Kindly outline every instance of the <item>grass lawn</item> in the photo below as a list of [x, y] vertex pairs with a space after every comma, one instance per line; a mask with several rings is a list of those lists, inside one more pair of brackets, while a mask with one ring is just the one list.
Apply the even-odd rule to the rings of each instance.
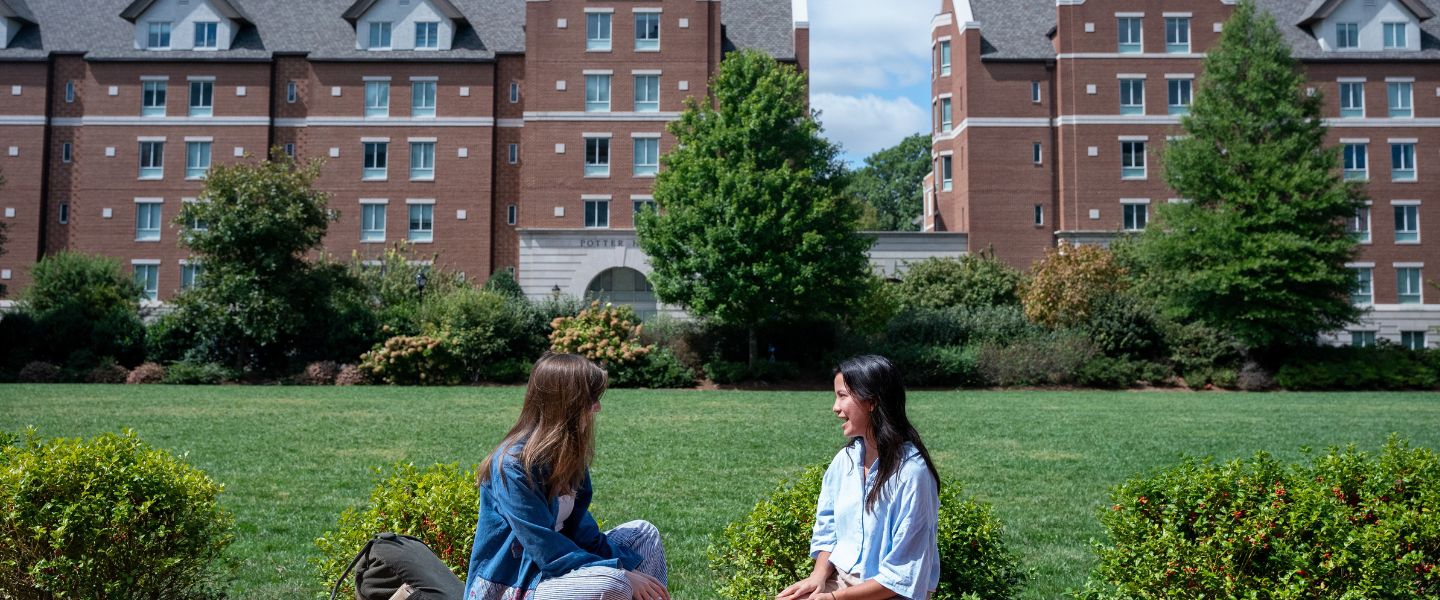
[[[312, 541], [333, 524], [343, 508], [364, 501], [372, 484], [371, 467], [399, 461], [476, 463], [491, 449], [519, 412], [519, 388], [355, 388], [0, 385], [0, 430], [15, 431], [34, 424], [46, 436], [88, 436], [129, 426], [150, 444], [179, 453], [228, 487], [221, 502], [237, 514], [238, 537], [229, 554], [234, 562], [233, 598], [314, 597], [321, 588], [306, 560], [314, 553]], [[1373, 451], [1394, 431], [1420, 445], [1440, 448], [1440, 394], [1282, 394], [1046, 392], [913, 392], [910, 410], [943, 475], [964, 483], [970, 492], [995, 505], [1026, 565], [1035, 571], [1024, 598], [1055, 598], [1082, 584], [1091, 564], [1090, 541], [1103, 534], [1094, 518], [1112, 484], [1185, 454], [1234, 458], [1265, 450], [1289, 459], [1299, 456], [1299, 447], [1353, 443]], [[657, 524], [667, 537], [672, 592], [679, 599], [714, 598], [704, 552], [711, 533], [743, 514], [782, 477], [830, 459], [842, 440], [825, 392], [619, 391], [605, 396], [595, 469], [597, 513], [612, 524], [643, 517]]]

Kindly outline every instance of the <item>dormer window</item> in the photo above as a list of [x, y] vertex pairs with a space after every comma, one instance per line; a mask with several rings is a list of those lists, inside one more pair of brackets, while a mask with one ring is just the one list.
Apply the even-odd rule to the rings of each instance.
[[1384, 49], [1405, 49], [1408, 47], [1407, 40], [1407, 23], [1383, 23]]
[[391, 49], [392, 38], [391, 35], [392, 22], [371, 22], [369, 25], [369, 43], [368, 48], [371, 50], [387, 50]]
[[218, 48], [218, 22], [196, 22], [194, 25], [194, 49], [214, 49]]
[[147, 49], [156, 50], [169, 50], [171, 43], [171, 22], [151, 22], [148, 24], [147, 45]]
[[23, 3], [17, 3], [13, 6], [5, 0], [0, 0], [0, 49], [8, 47], [18, 33], [27, 23], [36, 24], [35, 18]]
[[416, 25], [415, 45], [416, 49], [438, 49], [439, 45], [439, 22], [417, 22]]
[[1359, 28], [1358, 23], [1348, 22], [1335, 23], [1335, 37], [1337, 49], [1355, 49], [1359, 47]]

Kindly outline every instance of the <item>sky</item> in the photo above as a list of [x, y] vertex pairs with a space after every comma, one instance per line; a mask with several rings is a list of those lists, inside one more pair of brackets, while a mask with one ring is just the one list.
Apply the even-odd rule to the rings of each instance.
[[929, 130], [930, 79], [929, 64], [930, 23], [940, 6], [940, 0], [809, 0], [811, 67], [810, 78], [812, 107], [821, 112], [820, 119], [828, 139], [841, 145], [846, 160], [853, 166], [863, 165], [863, 159], [874, 152], [895, 145], [908, 135]]

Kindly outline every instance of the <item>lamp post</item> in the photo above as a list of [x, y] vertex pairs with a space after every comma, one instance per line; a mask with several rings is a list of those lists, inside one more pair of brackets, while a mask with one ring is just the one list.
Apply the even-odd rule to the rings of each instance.
[[416, 274], [416, 286], [421, 300], [423, 300], [423, 296], [427, 282], [426, 270], [422, 269]]
[[551, 293], [553, 298], [558, 299], [561, 294], [561, 288], [556, 284], [552, 286]]

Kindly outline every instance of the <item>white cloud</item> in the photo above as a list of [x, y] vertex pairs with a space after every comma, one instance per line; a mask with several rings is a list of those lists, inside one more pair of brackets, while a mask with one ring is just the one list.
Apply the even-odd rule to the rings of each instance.
[[860, 91], [891, 91], [929, 80], [930, 23], [939, 6], [939, 0], [811, 0], [811, 85], [815, 93], [854, 94]]
[[883, 98], [870, 93], [858, 96], [824, 93], [816, 93], [811, 96], [812, 106], [821, 112], [820, 120], [825, 129], [826, 137], [842, 146], [842, 151], [857, 163], [874, 152], [898, 144], [905, 136], [926, 131], [929, 126], [929, 116], [926, 109], [919, 107], [909, 98]]

